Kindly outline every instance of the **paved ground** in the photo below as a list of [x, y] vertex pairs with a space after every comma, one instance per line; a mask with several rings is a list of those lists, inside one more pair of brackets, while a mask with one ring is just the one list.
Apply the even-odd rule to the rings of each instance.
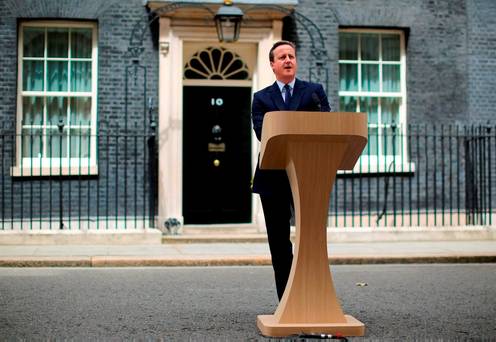
[[[256, 267], [239, 267], [69, 268], [0, 268], [0, 340], [77, 340], [200, 341], [270, 341], [259, 335], [256, 325], [256, 315], [273, 313], [277, 305], [272, 270], [268, 266]], [[366, 338], [354, 338], [349, 340], [398, 341], [477, 341], [496, 340], [496, 286], [496, 264], [410, 264], [406, 265], [340, 265], [331, 267], [337, 293], [345, 312], [364, 322], [366, 326]], [[290, 341], [304, 341], [296, 337], [284, 339]]]
[[[175, 243], [156, 245], [40, 245], [35, 246], [23, 245], [0, 245], [0, 266], [192, 266], [221, 265], [270, 265], [270, 259], [267, 242], [248, 243], [238, 242], [225, 242], [223, 243]], [[404, 241], [382, 242], [342, 243], [328, 244], [328, 253], [332, 264], [393, 263], [427, 263], [440, 262], [444, 263], [487, 262], [496, 262], [496, 239], [486, 241]]]

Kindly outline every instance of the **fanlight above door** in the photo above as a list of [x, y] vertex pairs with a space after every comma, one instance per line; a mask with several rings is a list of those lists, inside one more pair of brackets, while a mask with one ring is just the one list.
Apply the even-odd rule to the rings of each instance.
[[221, 80], [249, 80], [250, 76], [247, 64], [243, 61], [239, 55], [222, 47], [208, 47], [209, 48], [196, 52], [186, 64], [184, 68], [184, 79], [198, 79]]

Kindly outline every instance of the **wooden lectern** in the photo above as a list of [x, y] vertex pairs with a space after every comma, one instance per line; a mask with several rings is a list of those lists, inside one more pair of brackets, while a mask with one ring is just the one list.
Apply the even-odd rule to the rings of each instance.
[[267, 113], [264, 118], [260, 159], [260, 168], [265, 169], [286, 169], [289, 178], [295, 209], [296, 231], [296, 239], [294, 255], [291, 271], [284, 294], [274, 315], [258, 315], [257, 325], [263, 335], [277, 337], [303, 333], [311, 333], [340, 334], [344, 336], [364, 336], [365, 325], [351, 316], [344, 314], [335, 292], [329, 267], [327, 248], [327, 234], [326, 230], [330, 193], [338, 170], [349, 170], [353, 168], [367, 142], [367, 117], [365, 113], [324, 112], [300, 112], [279, 111]]

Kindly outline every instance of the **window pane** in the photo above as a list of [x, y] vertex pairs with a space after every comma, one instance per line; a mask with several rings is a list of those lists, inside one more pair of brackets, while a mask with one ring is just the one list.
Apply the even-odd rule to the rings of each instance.
[[382, 57], [383, 61], [400, 61], [400, 36], [396, 34], [382, 34]]
[[58, 125], [61, 119], [65, 126], [68, 124], [67, 115], [67, 97], [47, 97], [47, 125]]
[[360, 111], [368, 113], [368, 123], [371, 124], [377, 124], [378, 122], [378, 98], [376, 97], [364, 97], [360, 98]]
[[48, 77], [47, 81], [48, 85], [48, 91], [67, 91], [68, 65], [67, 61], [48, 61], [48, 70], [47, 68]]
[[91, 91], [91, 62], [72, 61], [71, 64], [71, 91], [79, 92], [86, 91]]
[[47, 129], [47, 135], [48, 153], [47, 158], [58, 158], [63, 157], [61, 158], [67, 157], [67, 131], [65, 128], [61, 134], [57, 128], [53, 129]]
[[379, 61], [379, 34], [361, 34], [361, 60], [368, 60]]
[[42, 125], [43, 121], [43, 97], [23, 97], [23, 106], [22, 110], [23, 112], [23, 116], [22, 125]]
[[402, 154], [400, 149], [406, 142], [400, 127], [405, 118], [399, 115], [405, 115], [402, 108], [403, 100], [401, 93], [403, 89], [404, 66], [402, 58], [402, 33], [391, 31], [380, 32], [371, 30], [367, 32], [363, 30], [355, 32], [344, 30], [339, 34], [340, 98], [340, 110], [366, 112], [368, 116], [368, 123], [369, 137], [367, 145], [361, 155], [376, 157], [369, 160], [373, 161], [378, 160], [380, 166], [384, 167], [384, 155], [391, 156], [394, 152], [396, 156]]
[[388, 92], [399, 92], [400, 90], [400, 66], [398, 65], [383, 65], [383, 91]]
[[340, 109], [341, 111], [350, 112], [357, 112], [357, 99], [356, 97], [342, 96], [340, 98]]
[[394, 130], [392, 127], [387, 127], [383, 128], [383, 138], [382, 136], [383, 143], [384, 155], [399, 155], [400, 153], [400, 131], [398, 127], [397, 126]]
[[344, 60], [358, 60], [358, 35], [354, 33], [340, 33], [339, 38], [339, 59]]
[[34, 61], [24, 60], [23, 63], [23, 90], [28, 91], [43, 91], [44, 83], [44, 61]]
[[363, 64], [362, 67], [362, 91], [379, 91], [379, 66], [375, 64]]
[[71, 145], [70, 149], [71, 153], [70, 154], [71, 158], [89, 158], [90, 154], [89, 154], [91, 149], [90, 142], [91, 144], [90, 137], [90, 129], [71, 129]]
[[358, 90], [358, 79], [357, 64], [339, 64], [340, 72], [340, 90], [349, 91]]
[[399, 98], [381, 98], [381, 120], [382, 124], [387, 125], [394, 123], [399, 124], [399, 110], [401, 99]]
[[[70, 156], [85, 158], [89, 157], [91, 150], [89, 144], [93, 142], [90, 136], [92, 121], [93, 99], [94, 95], [82, 96], [81, 92], [92, 92], [93, 62], [93, 28], [72, 28], [69, 22], [65, 27], [49, 27], [42, 24], [38, 27], [28, 27], [22, 26], [19, 43], [22, 51], [19, 61], [22, 71], [21, 113], [21, 135], [18, 142], [18, 148], [24, 158], [66, 158]], [[43, 92], [44, 96], [32, 96], [28, 91]], [[63, 131], [59, 132], [59, 123], [64, 123]], [[75, 95], [71, 92], [80, 92]]]
[[366, 146], [362, 154], [363, 155], [375, 156], [378, 155], [378, 141], [379, 137], [378, 136], [378, 128], [376, 127], [369, 127], [368, 130], [368, 141]]
[[44, 47], [45, 29], [41, 28], [24, 27], [23, 32], [23, 57], [44, 57]]
[[77, 97], [75, 98], [71, 98], [71, 126], [78, 125], [91, 125], [91, 97]]
[[48, 42], [47, 47], [47, 57], [68, 57], [68, 29], [62, 28], [48, 28], [47, 33]]
[[71, 58], [92, 58], [92, 29], [72, 29], [71, 36]]
[[42, 129], [22, 129], [22, 137], [21, 154], [23, 158], [39, 158], [43, 156], [41, 154], [43, 149], [42, 144]]

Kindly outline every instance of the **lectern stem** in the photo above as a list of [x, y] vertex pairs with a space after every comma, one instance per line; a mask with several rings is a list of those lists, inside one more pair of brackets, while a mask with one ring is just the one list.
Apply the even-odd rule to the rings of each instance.
[[295, 254], [287, 286], [280, 304], [275, 314], [280, 323], [334, 322], [339, 323], [345, 323], [346, 319], [335, 294], [328, 262], [326, 226], [330, 193], [336, 174], [338, 163], [341, 159], [346, 146], [334, 143], [331, 150], [328, 143], [307, 141], [305, 142], [289, 142], [288, 147], [289, 162], [286, 168], [291, 186], [295, 208], [296, 230], [296, 241]]

